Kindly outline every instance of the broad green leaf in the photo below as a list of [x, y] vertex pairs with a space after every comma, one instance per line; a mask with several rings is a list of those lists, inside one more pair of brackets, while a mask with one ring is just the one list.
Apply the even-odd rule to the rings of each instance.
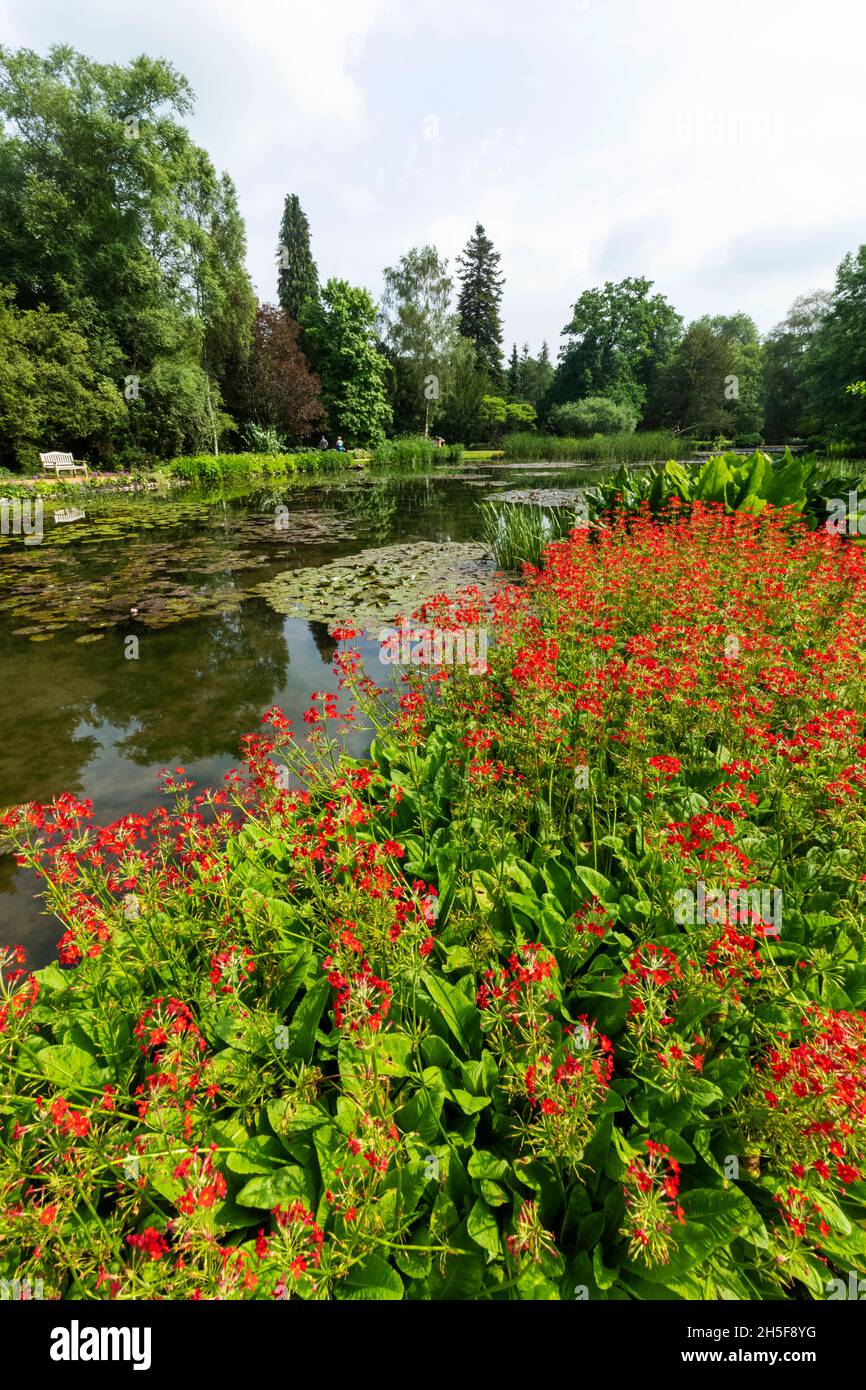
[[467, 1222], [467, 1230], [472, 1239], [492, 1256], [501, 1255], [502, 1245], [497, 1220], [483, 1199], [479, 1198], [475, 1201]]
[[398, 1273], [379, 1255], [371, 1254], [364, 1261], [353, 1266], [344, 1280], [336, 1285], [335, 1292], [337, 1298], [348, 1300], [381, 1301], [400, 1301], [403, 1297], [403, 1284]]
[[35, 1060], [48, 1081], [62, 1089], [76, 1088], [95, 1089], [105, 1083], [111, 1076], [110, 1070], [100, 1064], [92, 1054], [73, 1044], [62, 1044], [45, 1047], [35, 1054]]
[[271, 1174], [255, 1177], [245, 1184], [235, 1199], [238, 1205], [272, 1210], [279, 1204], [285, 1205], [294, 1201], [301, 1201], [306, 1205], [310, 1203], [309, 1179], [303, 1168], [296, 1166], [286, 1166]]
[[289, 1055], [309, 1063], [313, 1056], [316, 1034], [330, 988], [327, 978], [322, 978], [309, 990], [299, 1005], [289, 1030]]

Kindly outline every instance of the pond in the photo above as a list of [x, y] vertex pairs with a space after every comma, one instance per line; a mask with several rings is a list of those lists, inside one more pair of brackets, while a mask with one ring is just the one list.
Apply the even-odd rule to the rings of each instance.
[[[329, 629], [341, 618], [364, 622], [370, 634], [359, 644], [374, 680], [385, 681], [376, 629], [432, 592], [494, 583], [494, 564], [479, 542], [478, 501], [495, 495], [563, 494], [602, 476], [600, 470], [537, 462], [531, 465], [481, 465], [403, 475], [358, 472], [274, 490], [262, 487], [224, 494], [188, 490], [166, 496], [45, 504], [43, 542], [27, 545], [21, 536], [0, 535], [0, 809], [25, 801], [46, 801], [65, 790], [93, 799], [96, 821], [106, 822], [159, 803], [159, 769], [181, 765], [199, 785], [215, 785], [237, 761], [242, 734], [258, 728], [263, 711], [277, 703], [298, 724], [313, 691], [335, 688], [331, 663], [337, 645]], [[56, 932], [40, 910], [34, 875], [19, 870], [8, 853], [0, 855], [0, 944], [22, 943], [34, 968], [53, 958]]]

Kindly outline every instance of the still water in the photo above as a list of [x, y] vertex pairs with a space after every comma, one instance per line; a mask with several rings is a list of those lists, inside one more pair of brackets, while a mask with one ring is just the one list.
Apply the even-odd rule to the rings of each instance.
[[[92, 799], [98, 823], [158, 804], [158, 770], [181, 764], [199, 785], [215, 785], [237, 761], [242, 734], [258, 729], [263, 711], [277, 703], [298, 724], [312, 692], [335, 687], [331, 664], [336, 647], [325, 622], [286, 617], [255, 590], [259, 584], [287, 571], [332, 564], [374, 547], [478, 540], [478, 501], [515, 490], [574, 489], [600, 474], [563, 465], [466, 467], [424, 475], [377, 476], [357, 473], [273, 492], [260, 488], [230, 495], [202, 492], [58, 504], [58, 515], [46, 504], [42, 544], [25, 546], [16, 536], [0, 537], [0, 809], [26, 801], [47, 801], [64, 790]], [[9, 854], [0, 854], [0, 944], [22, 943], [34, 967], [53, 956], [58, 929], [41, 912], [34, 877], [19, 870]], [[360, 644], [374, 680], [383, 677], [373, 636]]]

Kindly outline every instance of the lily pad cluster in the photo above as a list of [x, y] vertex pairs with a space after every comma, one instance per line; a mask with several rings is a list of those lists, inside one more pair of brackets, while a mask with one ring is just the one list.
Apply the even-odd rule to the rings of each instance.
[[320, 566], [289, 571], [259, 585], [256, 590], [277, 611], [291, 617], [328, 623], [332, 627], [347, 622], [366, 630], [410, 614], [433, 595], [441, 593], [455, 594], [472, 585], [484, 593], [492, 592], [495, 567], [487, 547], [476, 542], [419, 542], [366, 549], [358, 554]]

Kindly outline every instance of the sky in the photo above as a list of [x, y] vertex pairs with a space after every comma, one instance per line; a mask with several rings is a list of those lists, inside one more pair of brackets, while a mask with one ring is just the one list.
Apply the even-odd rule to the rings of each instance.
[[866, 8], [859, 0], [516, 0], [148, 0], [130, 4], [91, 0], [0, 0], [0, 43], [44, 51], [62, 41], [101, 61], [123, 62], [142, 52], [167, 59], [190, 80], [196, 96], [192, 136], [235, 181], [247, 230], [249, 268], [260, 299], [276, 299], [276, 245], [284, 195], [296, 192], [308, 217], [321, 280], [335, 275], [381, 293], [382, 271], [412, 246], [433, 243], [451, 266], [479, 220], [502, 255], [504, 340], [557, 349], [574, 300], [582, 290], [630, 275], [649, 277], [687, 321], [702, 314], [748, 312], [764, 332], [782, 318], [796, 295], [832, 285], [839, 260], [866, 240], [866, 134], [863, 68]]

